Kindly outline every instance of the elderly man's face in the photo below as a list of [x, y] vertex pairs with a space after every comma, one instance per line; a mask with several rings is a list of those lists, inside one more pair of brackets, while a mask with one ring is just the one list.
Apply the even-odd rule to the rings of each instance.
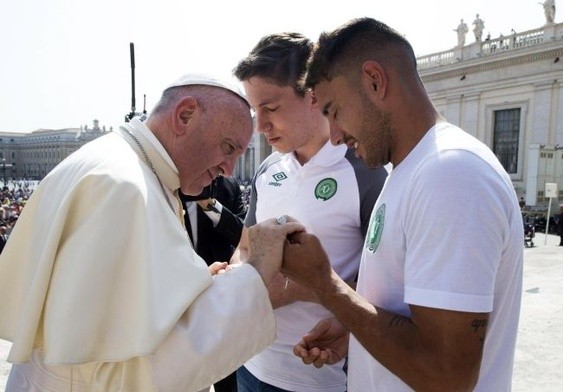
[[214, 112], [216, 114], [198, 112], [192, 124], [192, 130], [184, 141], [186, 148], [181, 156], [175, 160], [180, 176], [180, 186], [183, 193], [189, 195], [197, 195], [219, 175], [231, 176], [234, 170], [237, 158], [245, 152], [253, 133], [252, 120], [248, 106], [237, 97], [233, 97], [233, 103]]

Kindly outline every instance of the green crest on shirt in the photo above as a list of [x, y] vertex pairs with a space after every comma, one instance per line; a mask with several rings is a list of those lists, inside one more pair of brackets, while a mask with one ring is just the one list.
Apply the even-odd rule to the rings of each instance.
[[385, 212], [386, 205], [382, 204], [377, 210], [370, 223], [368, 230], [368, 234], [366, 238], [366, 246], [368, 251], [374, 254], [379, 245], [383, 230], [384, 226]]
[[318, 183], [315, 188], [315, 196], [317, 199], [321, 199], [325, 201], [333, 197], [337, 190], [337, 183], [335, 179], [331, 178], [325, 178]]

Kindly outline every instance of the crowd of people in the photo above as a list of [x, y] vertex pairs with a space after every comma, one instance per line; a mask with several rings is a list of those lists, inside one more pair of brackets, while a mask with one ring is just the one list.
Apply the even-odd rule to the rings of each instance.
[[0, 253], [1, 253], [10, 234], [21, 213], [21, 212], [36, 186], [38, 181], [18, 180], [11, 180], [4, 183], [0, 191]]
[[246, 179], [235, 178], [238, 183], [240, 187], [242, 194], [242, 199], [245, 206], [248, 206], [250, 202], [251, 184], [250, 180]]

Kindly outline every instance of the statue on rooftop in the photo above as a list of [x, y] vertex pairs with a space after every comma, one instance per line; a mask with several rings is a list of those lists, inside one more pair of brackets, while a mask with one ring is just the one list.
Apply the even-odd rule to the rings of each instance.
[[542, 3], [537, 3], [542, 5], [543, 6], [546, 20], [546, 23], [549, 24], [554, 23], [556, 8], [555, 4], [555, 0], [547, 0]]
[[479, 14], [476, 14], [476, 18], [473, 23], [474, 26], [473, 31], [475, 36], [475, 40], [479, 43], [482, 39], [482, 36], [484, 28], [484, 23], [483, 19], [480, 18]]
[[458, 45], [456, 46], [460, 47], [464, 46], [465, 42], [465, 38], [468, 31], [468, 27], [466, 23], [465, 23], [463, 19], [461, 19], [457, 29], [453, 30], [457, 32], [458, 40]]

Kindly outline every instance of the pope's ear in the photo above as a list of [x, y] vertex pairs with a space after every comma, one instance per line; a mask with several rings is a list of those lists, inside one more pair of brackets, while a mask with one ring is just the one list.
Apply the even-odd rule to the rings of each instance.
[[182, 99], [176, 106], [174, 113], [174, 122], [176, 126], [174, 128], [176, 131], [181, 133], [185, 132], [185, 129], [192, 120], [196, 114], [198, 106], [198, 101], [193, 97], [189, 96]]

